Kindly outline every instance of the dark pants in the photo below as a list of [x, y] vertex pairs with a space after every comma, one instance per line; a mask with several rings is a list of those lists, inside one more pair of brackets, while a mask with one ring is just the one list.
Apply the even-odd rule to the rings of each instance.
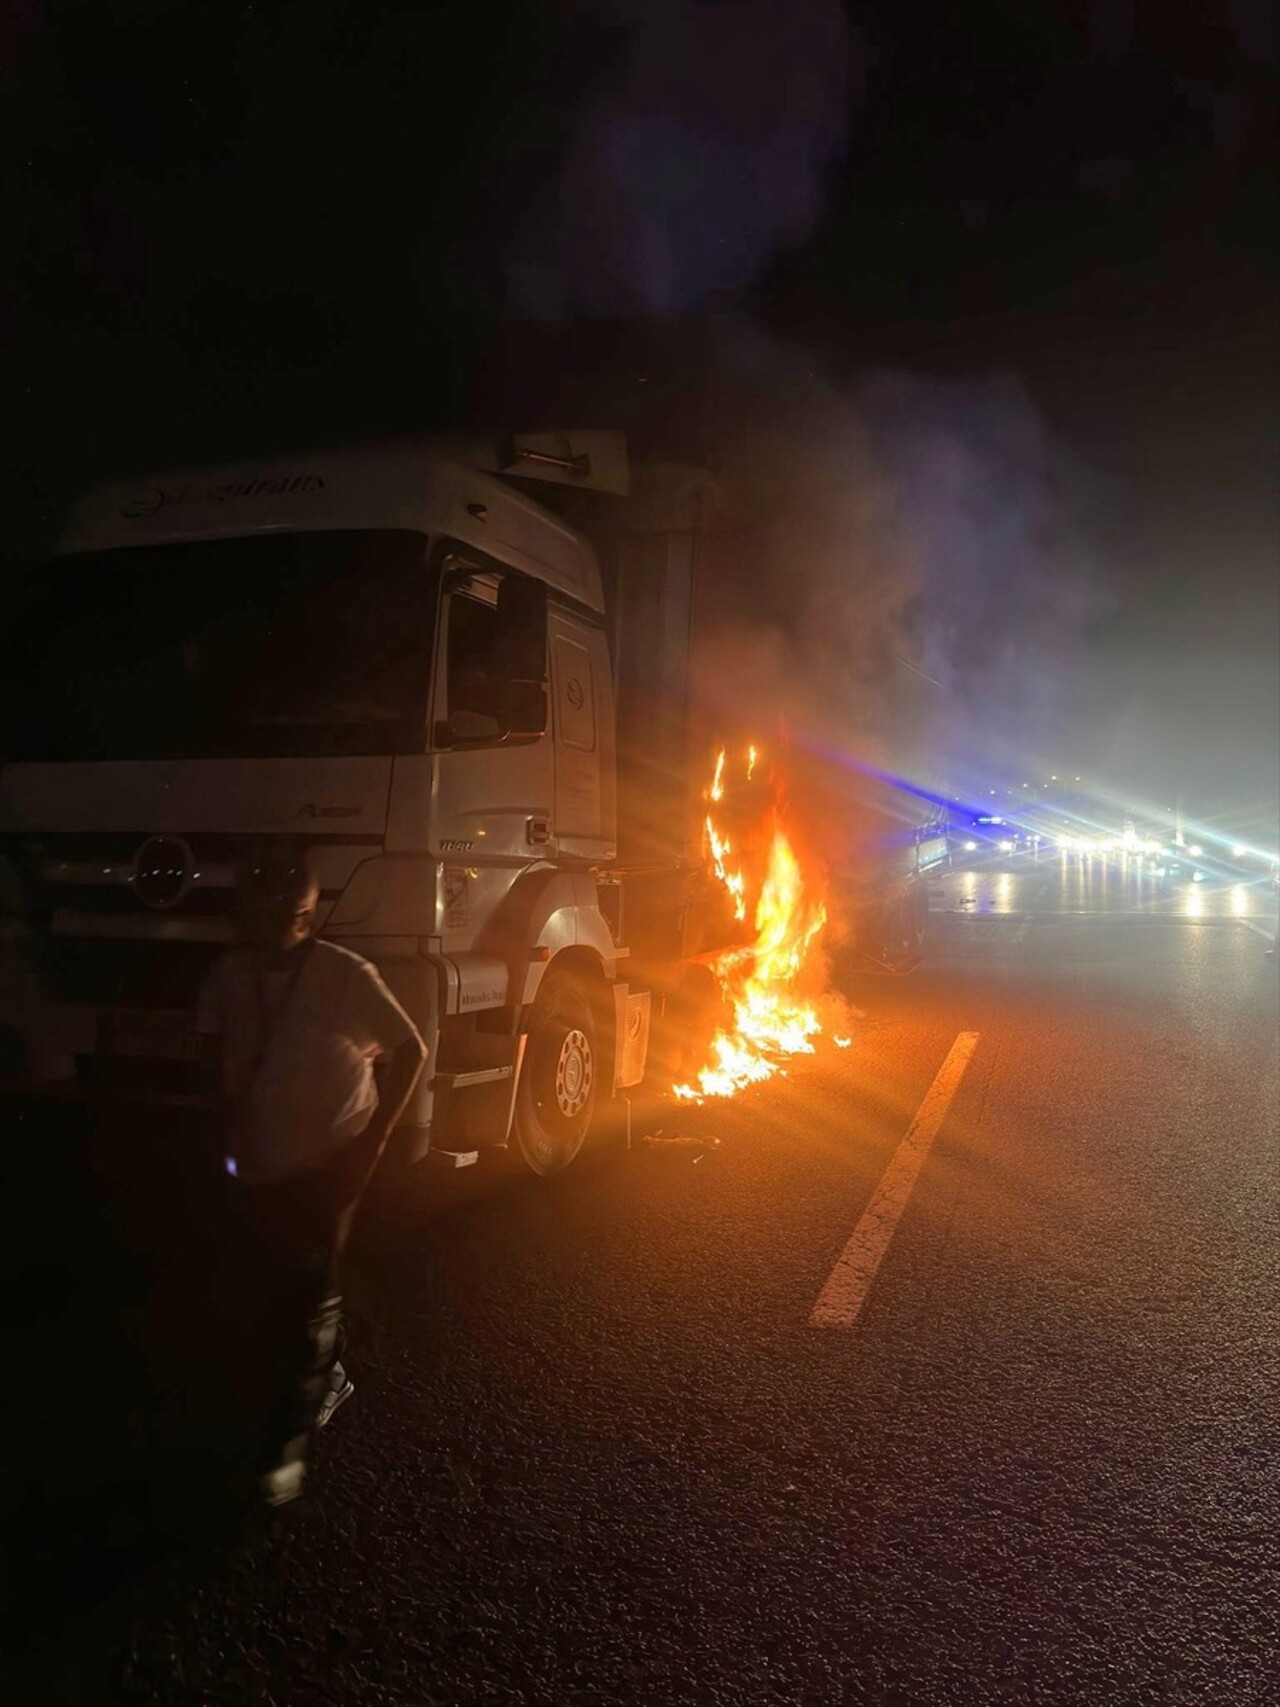
[[304, 1457], [338, 1351], [341, 1326], [340, 1262], [360, 1195], [346, 1171], [322, 1170], [267, 1184], [238, 1182], [235, 1195], [245, 1329], [237, 1362], [242, 1380], [240, 1396], [252, 1423], [254, 1468], [262, 1472]]

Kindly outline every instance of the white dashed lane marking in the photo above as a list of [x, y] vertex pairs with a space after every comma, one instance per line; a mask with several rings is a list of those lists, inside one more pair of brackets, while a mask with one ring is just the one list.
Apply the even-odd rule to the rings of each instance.
[[810, 1326], [848, 1331], [854, 1327], [913, 1188], [978, 1043], [978, 1032], [959, 1033], [851, 1236], [842, 1251], [811, 1313]]

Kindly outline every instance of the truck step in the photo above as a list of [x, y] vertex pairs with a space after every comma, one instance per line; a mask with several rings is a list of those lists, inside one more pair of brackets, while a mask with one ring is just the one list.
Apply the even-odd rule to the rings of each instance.
[[509, 1079], [513, 1076], [513, 1067], [508, 1064], [500, 1066], [453, 1073], [438, 1073], [431, 1079], [430, 1088], [435, 1091], [444, 1090], [459, 1090]]
[[427, 1153], [425, 1160], [426, 1164], [445, 1170], [456, 1170], [477, 1164], [479, 1159], [479, 1150], [453, 1151], [438, 1149], [433, 1145]]

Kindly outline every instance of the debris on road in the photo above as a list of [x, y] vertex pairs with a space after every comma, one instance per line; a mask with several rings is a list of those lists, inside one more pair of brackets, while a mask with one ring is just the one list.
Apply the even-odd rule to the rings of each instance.
[[699, 1136], [688, 1134], [667, 1134], [660, 1129], [656, 1132], [643, 1136], [638, 1141], [638, 1147], [647, 1153], [686, 1158], [696, 1165], [708, 1155], [716, 1152], [720, 1146], [719, 1138], [709, 1135]]

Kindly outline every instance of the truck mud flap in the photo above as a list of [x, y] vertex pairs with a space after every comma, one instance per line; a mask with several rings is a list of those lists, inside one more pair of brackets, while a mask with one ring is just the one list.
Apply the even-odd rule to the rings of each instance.
[[614, 1093], [638, 1085], [644, 1077], [648, 1056], [651, 1022], [652, 1003], [649, 991], [633, 992], [626, 983], [615, 983], [612, 987], [614, 1000], [615, 1038], [613, 1085]]
[[430, 1145], [432, 1151], [462, 1153], [482, 1148], [503, 1148], [509, 1142], [517, 1083], [526, 1045], [526, 1035], [478, 1034], [469, 1039], [467, 1067], [435, 1073], [430, 1083], [434, 1095]]

